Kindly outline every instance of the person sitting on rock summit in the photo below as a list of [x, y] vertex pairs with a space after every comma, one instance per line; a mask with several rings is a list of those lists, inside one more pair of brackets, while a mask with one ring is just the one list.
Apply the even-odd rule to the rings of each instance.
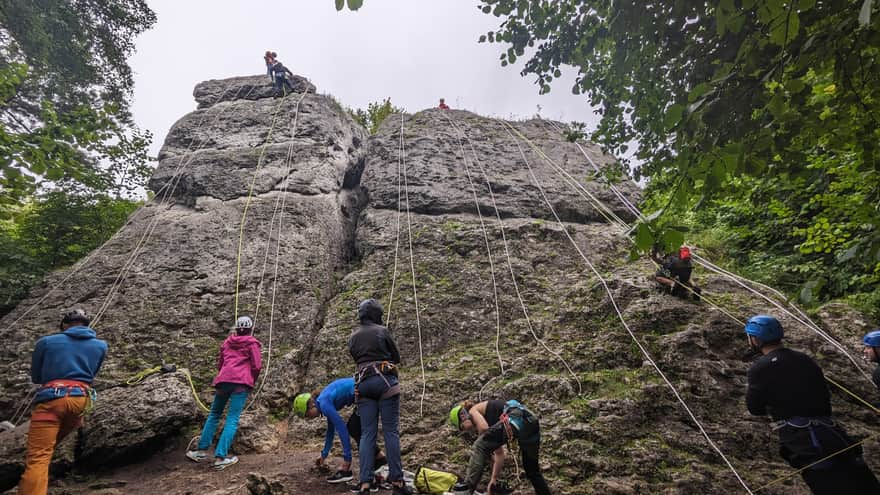
[[[337, 432], [343, 449], [343, 463], [335, 473], [326, 480], [330, 483], [337, 483], [346, 482], [352, 479], [351, 463], [352, 459], [352, 451], [349, 437], [360, 443], [361, 433], [361, 422], [357, 410], [353, 411], [347, 422], [343, 421], [338, 411], [355, 403], [355, 378], [341, 378], [332, 382], [323, 389], [315, 392], [299, 394], [294, 401], [294, 411], [297, 416], [312, 419], [323, 416], [327, 419], [327, 427], [324, 447], [320, 456], [316, 461], [317, 467], [326, 466], [326, 460], [333, 445], [334, 437]], [[386, 460], [380, 449], [376, 447], [374, 457], [375, 468], [385, 464]]]
[[48, 489], [49, 467], [56, 444], [83, 424], [83, 417], [95, 396], [91, 385], [101, 367], [108, 348], [106, 342], [97, 338], [94, 330], [88, 327], [92, 319], [81, 309], [75, 309], [63, 315], [60, 324], [61, 333], [39, 338], [33, 353], [31, 372], [32, 382], [41, 386], [36, 390], [27, 441], [26, 466], [19, 485], [19, 493], [23, 495], [45, 495]]
[[[863, 339], [864, 349], [864, 356], [867, 361], [874, 363], [880, 363], [880, 329], [876, 329], [866, 334]], [[872, 374], [872, 380], [877, 388], [880, 389], [880, 364], [875, 368]]]
[[880, 484], [863, 460], [861, 446], [851, 447], [855, 443], [832, 417], [829, 391], [821, 368], [808, 355], [783, 347], [783, 329], [778, 320], [772, 316], [758, 315], [749, 319], [744, 328], [750, 346], [763, 355], [748, 369], [746, 400], [749, 413], [759, 416], [770, 415], [773, 420], [772, 427], [778, 432], [782, 457], [794, 468], [803, 470], [801, 476], [814, 494], [880, 494]]
[[360, 324], [355, 328], [348, 341], [348, 350], [356, 365], [355, 383], [357, 399], [357, 408], [361, 418], [362, 433], [359, 444], [359, 495], [369, 495], [374, 487], [374, 460], [379, 418], [381, 418], [389, 472], [388, 480], [392, 485], [392, 495], [412, 495], [412, 490], [407, 486], [403, 477], [399, 433], [400, 388], [397, 368], [400, 362], [400, 352], [388, 328], [382, 325], [383, 308], [376, 299], [365, 299], [358, 306], [358, 317]]
[[219, 471], [238, 462], [238, 456], [229, 456], [228, 453], [238, 428], [239, 420], [249, 392], [254, 386], [261, 369], [261, 342], [253, 337], [254, 323], [250, 316], [240, 316], [235, 323], [235, 333], [226, 338], [221, 346], [217, 363], [218, 373], [212, 383], [216, 390], [209, 415], [203, 428], [197, 449], [186, 452], [186, 457], [196, 462], [205, 460], [227, 403], [229, 403], [229, 409], [222, 432], [214, 452], [215, 460], [213, 467]]
[[[503, 413], [505, 401], [499, 400], [489, 400], [476, 403], [467, 399], [451, 409], [449, 416], [449, 423], [461, 432], [473, 432], [479, 435], [483, 434], [491, 427], [499, 422]], [[505, 448], [501, 446], [493, 452], [493, 465], [487, 490], [486, 495], [505, 495], [513, 492], [502, 482], [497, 480], [503, 468], [505, 457]], [[523, 460], [523, 464], [531, 469], [537, 465], [537, 452], [535, 452], [534, 463]]]
[[665, 257], [661, 257], [658, 249], [654, 248], [651, 252], [652, 258], [659, 268], [655, 275], [655, 280], [661, 284], [670, 294], [680, 297], [689, 297], [692, 293], [695, 300], [699, 300], [701, 291], [693, 282], [691, 279], [693, 268], [690, 250], [687, 246], [681, 246], [677, 254], [673, 253]]
[[[474, 443], [465, 480], [455, 487], [456, 492], [474, 493], [480, 480], [486, 462], [497, 450], [510, 442], [517, 442], [521, 454], [523, 468], [537, 495], [550, 495], [550, 490], [541, 472], [538, 460], [540, 447], [540, 427], [538, 417], [519, 402], [515, 400], [508, 400], [504, 404], [498, 421], [480, 434]], [[469, 420], [479, 420], [463, 408], [453, 408], [450, 414], [450, 422], [455, 424], [455, 417], [460, 425]]]
[[285, 88], [290, 92], [294, 91], [291, 84], [287, 77], [288, 73], [292, 77], [293, 75], [283, 64], [274, 57], [274, 51], [273, 53], [272, 64], [269, 70], [271, 76], [273, 74], [275, 86], [275, 96], [278, 97], [286, 96]]
[[444, 110], [446, 110], [450, 108], [445, 102], [445, 100], [444, 98], [440, 98], [438, 108]]

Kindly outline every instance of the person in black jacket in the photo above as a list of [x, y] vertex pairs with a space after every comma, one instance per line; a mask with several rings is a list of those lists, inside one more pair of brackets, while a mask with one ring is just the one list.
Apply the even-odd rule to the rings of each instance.
[[774, 422], [773, 427], [779, 434], [781, 456], [795, 469], [806, 468], [800, 474], [814, 494], [880, 494], [880, 484], [863, 460], [861, 446], [846, 449], [855, 443], [833, 419], [829, 392], [821, 369], [812, 358], [803, 353], [785, 348], [782, 343], [783, 333], [781, 324], [772, 316], [758, 315], [749, 319], [745, 327], [751, 348], [761, 351], [762, 356], [748, 369], [746, 401], [749, 412], [757, 416], [770, 415]]
[[275, 86], [275, 96], [277, 97], [286, 96], [285, 87], [289, 93], [293, 91], [291, 84], [287, 77], [289, 73], [292, 78], [292, 73], [278, 60], [273, 57], [271, 67], [267, 70], [274, 76]]
[[399, 410], [400, 388], [396, 369], [400, 362], [400, 352], [388, 329], [382, 325], [383, 310], [379, 302], [374, 299], [366, 299], [358, 305], [358, 317], [360, 322], [348, 340], [349, 352], [356, 364], [355, 391], [357, 410], [360, 415], [362, 431], [359, 444], [359, 478], [361, 495], [369, 495], [373, 482], [373, 469], [379, 417], [381, 417], [389, 474], [388, 480], [392, 485], [393, 495], [411, 495], [412, 491], [404, 482], [400, 450], [399, 431]]
[[672, 254], [662, 257], [657, 249], [652, 250], [651, 257], [659, 267], [658, 271], [655, 275], [655, 280], [663, 286], [666, 292], [667, 291], [674, 296], [688, 298], [693, 295], [694, 300], [699, 300], [701, 291], [694, 283], [691, 278], [693, 270], [690, 249], [686, 246], [681, 246], [677, 254]]

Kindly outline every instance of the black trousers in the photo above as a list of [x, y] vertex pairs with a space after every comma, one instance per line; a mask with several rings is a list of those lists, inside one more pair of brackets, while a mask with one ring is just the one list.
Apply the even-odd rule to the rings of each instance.
[[[362, 432], [360, 417], [355, 410], [348, 419], [346, 424], [349, 434], [353, 441], [354, 445], [359, 445]], [[374, 459], [379, 459], [385, 457], [380, 455], [381, 451], [377, 444], [375, 451]]]
[[802, 472], [802, 477], [814, 495], [875, 495], [880, 494], [880, 484], [875, 476], [860, 457], [856, 458], [843, 459], [824, 469], [808, 469]]

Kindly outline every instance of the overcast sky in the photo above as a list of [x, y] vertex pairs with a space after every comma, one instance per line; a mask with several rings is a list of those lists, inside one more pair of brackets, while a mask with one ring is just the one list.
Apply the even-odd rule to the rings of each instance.
[[393, 103], [411, 113], [435, 105], [441, 96], [454, 108], [468, 109], [489, 117], [527, 117], [535, 114], [540, 104], [543, 117], [566, 121], [577, 120], [592, 124], [597, 121], [583, 97], [570, 94], [575, 71], [568, 70], [548, 94], [540, 97], [533, 77], [520, 77], [523, 58], [515, 66], [501, 67], [498, 61], [503, 45], [476, 42], [480, 34], [497, 28], [501, 19], [481, 13], [475, 0], [366, 0], [360, 11], [335, 11], [334, 0], [294, 0], [269, 2], [260, 0], [147, 0], [159, 19], [154, 28], [139, 37], [131, 65], [135, 72], [134, 115], [139, 126], [154, 132], [153, 155], [157, 154], [172, 123], [196, 107], [191, 93], [196, 83], [210, 79], [266, 73], [262, 55], [268, 49], [278, 52], [278, 58], [294, 73], [310, 78], [319, 93], [334, 95], [345, 106], [364, 109], [368, 103], [390, 97]]

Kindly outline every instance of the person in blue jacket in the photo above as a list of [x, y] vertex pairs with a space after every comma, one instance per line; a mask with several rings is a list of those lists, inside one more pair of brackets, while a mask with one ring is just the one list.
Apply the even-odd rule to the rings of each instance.
[[[325, 436], [325, 443], [320, 458], [316, 460], [316, 465], [325, 466], [326, 460], [333, 445], [334, 437], [338, 434], [343, 450], [343, 463], [335, 473], [326, 480], [330, 483], [340, 483], [350, 481], [353, 477], [351, 469], [352, 454], [350, 438], [359, 443], [361, 432], [360, 418], [355, 409], [346, 423], [342, 418], [338, 411], [355, 404], [355, 383], [354, 378], [341, 378], [332, 382], [323, 389], [312, 393], [301, 393], [294, 399], [294, 411], [297, 416], [312, 419], [323, 416], [327, 419], [327, 428]], [[381, 450], [376, 448], [376, 467], [385, 464], [385, 458], [381, 454]]]
[[107, 353], [108, 346], [104, 341], [96, 338], [96, 332], [88, 326], [92, 319], [81, 309], [75, 309], [63, 315], [60, 325], [61, 332], [41, 338], [37, 341], [32, 357], [31, 375], [33, 383], [40, 386], [36, 392], [27, 443], [26, 466], [19, 485], [19, 493], [23, 495], [43, 495], [47, 493], [49, 469], [55, 446], [83, 423], [83, 417], [95, 396], [91, 385], [99, 371]]

